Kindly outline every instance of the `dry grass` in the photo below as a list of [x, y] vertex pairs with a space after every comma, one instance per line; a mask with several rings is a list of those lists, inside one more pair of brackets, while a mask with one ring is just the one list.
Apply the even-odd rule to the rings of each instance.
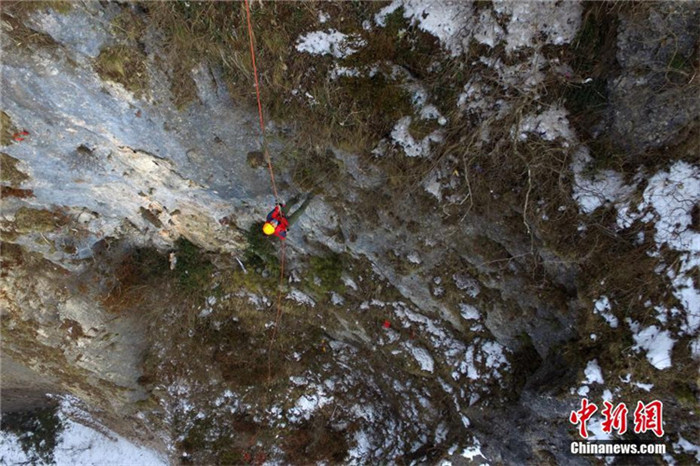
[[54, 231], [68, 224], [70, 220], [63, 211], [57, 209], [53, 211], [42, 209], [34, 209], [26, 207], [22, 207], [15, 212], [14, 226], [17, 232], [22, 233], [43, 232]]
[[[12, 187], [17, 187], [29, 178], [27, 175], [16, 168], [19, 161], [10, 155], [0, 152], [0, 180], [8, 183]], [[3, 124], [3, 136], [5, 133], [5, 128]]]
[[321, 416], [313, 419], [298, 429], [285, 436], [283, 446], [286, 456], [286, 460], [293, 464], [307, 464], [311, 462], [316, 463], [320, 461], [329, 461], [334, 464], [342, 463], [347, 455], [348, 445], [344, 435], [325, 423]]
[[0, 186], [0, 199], [8, 197], [13, 197], [22, 199], [34, 197], [33, 190], [29, 189], [22, 189], [11, 187], [4, 186]]
[[[2, 146], [6, 146], [10, 145], [13, 141], [13, 135], [16, 133], [17, 129], [13, 124], [11, 118], [8, 114], [1, 110], [0, 115], [0, 143]], [[3, 153], [2, 156], [2, 165], [5, 166], [8, 161], [7, 158], [9, 156]], [[15, 164], [10, 164], [13, 169]]]
[[146, 57], [145, 54], [135, 47], [123, 45], [115, 45], [117, 46], [107, 47], [102, 49], [95, 62], [95, 68], [99, 75], [104, 79], [120, 83], [128, 90], [138, 95], [144, 92], [148, 84], [148, 79], [145, 61]]
[[38, 10], [42, 10], [51, 9], [60, 13], [67, 13], [72, 7], [71, 2], [67, 1], [34, 1], [11, 0], [0, 3], [0, 14], [3, 20], [10, 28], [7, 33], [16, 46], [28, 47], [31, 49], [41, 47], [57, 47], [58, 45], [54, 39], [48, 34], [34, 30], [24, 24], [27, 17], [32, 13]]

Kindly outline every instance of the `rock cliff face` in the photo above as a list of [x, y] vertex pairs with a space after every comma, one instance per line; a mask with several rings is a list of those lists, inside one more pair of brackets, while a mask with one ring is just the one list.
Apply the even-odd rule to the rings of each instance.
[[[223, 65], [204, 60], [185, 69], [192, 98], [184, 104], [169, 29], [156, 21], [157, 7], [98, 3], [2, 8], [2, 393], [5, 412], [41, 405], [44, 392], [79, 396], [112, 429], [167, 453], [173, 463], [354, 462], [462, 462], [582, 464], [598, 460], [570, 455], [568, 446], [578, 433], [568, 419], [582, 397], [634, 402], [654, 397], [667, 403], [667, 452], [681, 462], [695, 453], [682, 438], [697, 438], [698, 286], [700, 172], [697, 151], [697, 5], [671, 3], [639, 9], [559, 4], [439, 4], [400, 0], [370, 7], [267, 5], [255, 9], [255, 20], [311, 18], [283, 53], [317, 61], [306, 72], [327, 87], [340, 86], [354, 106], [367, 92], [358, 81], [402, 90], [401, 98], [370, 94], [387, 108], [356, 108], [326, 124], [341, 134], [357, 112], [390, 121], [364, 152], [337, 138], [313, 139], [294, 116], [269, 123], [269, 143], [282, 200], [311, 191], [317, 193], [305, 214], [289, 233], [283, 281], [279, 282], [278, 244], [259, 235], [259, 223], [274, 203], [266, 164], [261, 161], [257, 112], [250, 106], [251, 74], [232, 54]], [[282, 105], [299, 112], [324, 112], [332, 97], [300, 78]], [[193, 35], [198, 17], [240, 15], [236, 8], [183, 2], [171, 8], [184, 11]], [[420, 57], [425, 43], [443, 52], [422, 65], [395, 40]], [[260, 58], [292, 72], [294, 65], [264, 51]], [[676, 39], [653, 50], [644, 37], [669, 35]], [[283, 317], [271, 344], [280, 288]], [[240, 69], [249, 81], [233, 85], [229, 67]], [[257, 41], [270, 48], [277, 36], [259, 31]], [[270, 64], [262, 85], [279, 85]], [[654, 349], [671, 345], [660, 357], [674, 361], [660, 364]], [[345, 34], [330, 30], [339, 17]], [[368, 35], [390, 38], [380, 47]], [[446, 75], [458, 87], [442, 89]], [[600, 381], [589, 376], [591, 366], [601, 372]], [[246, 38], [241, 27], [229, 35]]]

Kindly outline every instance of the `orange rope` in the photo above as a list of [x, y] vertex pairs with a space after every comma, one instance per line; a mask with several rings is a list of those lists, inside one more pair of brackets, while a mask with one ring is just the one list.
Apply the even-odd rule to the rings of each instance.
[[268, 384], [271, 380], [272, 374], [271, 355], [278, 328], [282, 313], [281, 298], [283, 281], [286, 250], [286, 244], [284, 241], [282, 244], [280, 268], [280, 276], [278, 288], [277, 305], [277, 312], [273, 332], [270, 339], [268, 350]]
[[267, 162], [274, 194], [276, 202], [279, 202], [278, 192], [277, 192], [272, 164], [267, 145], [266, 133], [261, 102], [260, 89], [256, 64], [253, 34], [249, 4], [248, 0], [245, 0], [246, 13], [247, 17], [247, 21], [250, 43], [250, 49], [253, 68], [257, 102], [259, 114], [259, 120], [263, 142], [263, 151]]
[[[260, 93], [260, 89], [256, 64], [256, 59], [249, 3], [249, 0], [244, 0], [246, 10], [248, 31], [250, 40], [250, 48], [254, 77], [258, 109], [259, 113], [259, 120], [262, 136], [263, 151], [267, 162], [276, 203], [280, 203], [276, 187], [272, 163], [268, 149]], [[281, 249], [280, 272], [277, 300], [277, 309], [274, 327], [270, 340], [268, 350], [268, 384], [272, 378], [272, 369], [271, 356], [274, 344], [282, 314], [282, 307], [281, 303], [286, 253], [286, 241], [283, 239]]]

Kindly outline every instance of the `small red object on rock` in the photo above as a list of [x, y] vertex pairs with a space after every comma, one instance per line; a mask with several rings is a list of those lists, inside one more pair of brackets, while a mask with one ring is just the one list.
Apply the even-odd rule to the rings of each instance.
[[389, 320], [385, 320], [383, 324], [383, 328], [386, 329], [390, 328], [390, 324], [391, 325]]

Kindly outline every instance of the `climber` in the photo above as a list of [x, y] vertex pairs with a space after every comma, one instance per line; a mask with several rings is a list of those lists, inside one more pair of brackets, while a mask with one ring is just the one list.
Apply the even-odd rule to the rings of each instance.
[[298, 202], [300, 196], [296, 196], [285, 204], [278, 204], [267, 216], [266, 221], [263, 225], [263, 231], [265, 235], [274, 235], [278, 237], [282, 240], [286, 239], [287, 230], [299, 219], [310, 203], [314, 196], [311, 192], [299, 208], [292, 214], [288, 216], [289, 208]]

